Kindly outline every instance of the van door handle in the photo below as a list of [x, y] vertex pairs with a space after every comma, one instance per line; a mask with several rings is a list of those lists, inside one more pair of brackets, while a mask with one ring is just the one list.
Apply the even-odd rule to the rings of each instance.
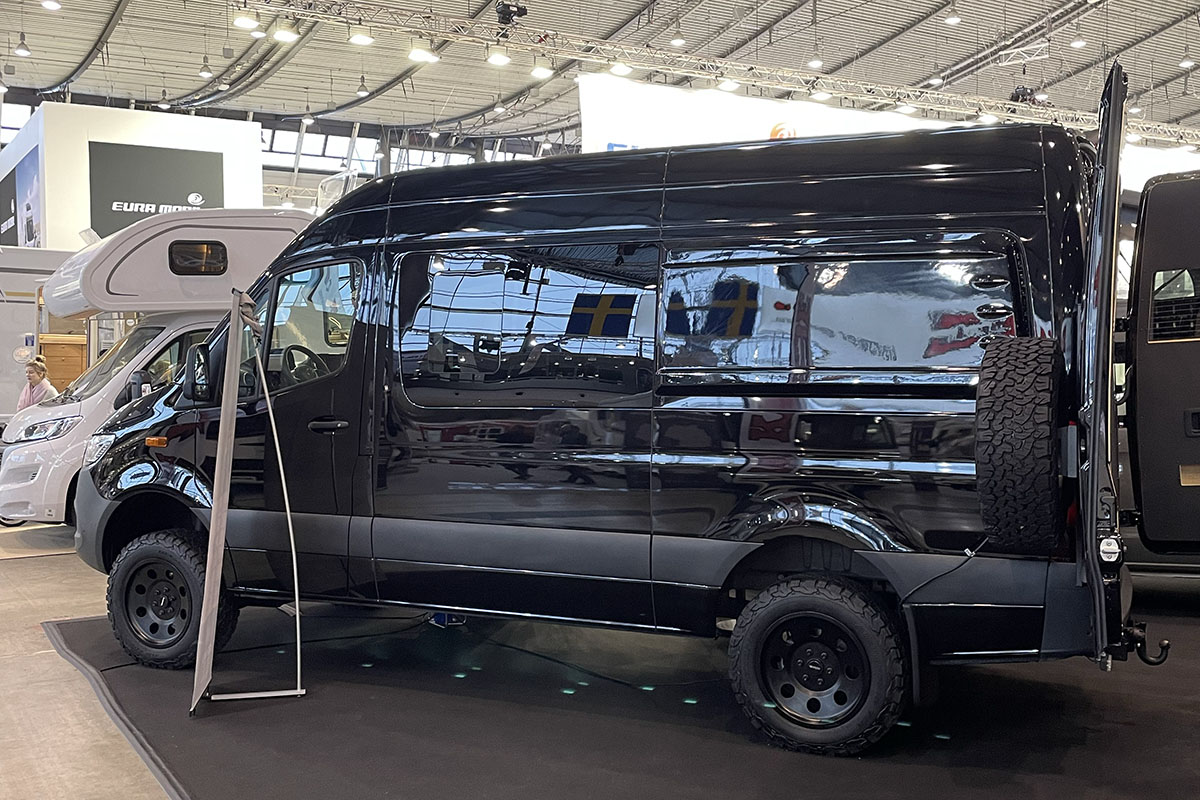
[[997, 302], [980, 305], [976, 310], [976, 315], [982, 319], [999, 319], [1012, 315], [1012, 308], [1006, 304]]
[[349, 427], [348, 421], [326, 418], [317, 418], [309, 422], [308, 427], [310, 431], [332, 435]]

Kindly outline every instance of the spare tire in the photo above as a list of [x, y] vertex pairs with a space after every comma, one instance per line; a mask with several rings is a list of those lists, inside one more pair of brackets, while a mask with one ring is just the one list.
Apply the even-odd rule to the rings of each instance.
[[1000, 337], [987, 343], [981, 365], [977, 394], [975, 426], [975, 447], [977, 486], [989, 549], [1014, 554], [1046, 555], [1057, 546], [1064, 526], [1059, 456], [1060, 388], [1064, 367], [1057, 341], [1051, 339]]

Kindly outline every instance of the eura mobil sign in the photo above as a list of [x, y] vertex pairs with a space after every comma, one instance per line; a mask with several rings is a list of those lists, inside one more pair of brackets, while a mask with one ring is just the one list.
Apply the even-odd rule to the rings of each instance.
[[89, 141], [91, 227], [101, 236], [106, 236], [140, 219], [159, 213], [224, 207], [223, 157], [221, 153]]

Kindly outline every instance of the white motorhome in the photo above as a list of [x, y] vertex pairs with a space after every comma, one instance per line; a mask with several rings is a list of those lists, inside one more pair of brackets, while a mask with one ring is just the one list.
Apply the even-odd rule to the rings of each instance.
[[129, 401], [140, 386], [144, 390], [175, 378], [191, 344], [202, 341], [229, 308], [232, 288], [247, 288], [272, 260], [313, 218], [302, 211], [213, 209], [162, 214], [138, 222], [72, 255], [47, 281], [42, 294], [48, 311], [57, 317], [86, 318], [103, 312], [142, 315], [137, 325], [55, 398], [16, 413], [4, 431], [0, 454], [0, 519], [71, 522], [74, 487], [88, 438], [119, 407]]
[[36, 354], [36, 342], [27, 340], [38, 335], [37, 295], [39, 288], [73, 252], [5, 246], [0, 248], [0, 424], [6, 424], [12, 416], [25, 381], [25, 363]]

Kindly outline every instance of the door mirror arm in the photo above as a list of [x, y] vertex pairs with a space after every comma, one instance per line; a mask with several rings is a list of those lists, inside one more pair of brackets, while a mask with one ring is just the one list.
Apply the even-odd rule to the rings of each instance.
[[184, 397], [196, 403], [203, 403], [212, 402], [213, 394], [209, 365], [210, 361], [208, 345], [204, 343], [199, 343], [191, 346], [188, 351], [185, 367], [185, 375], [182, 388]]

